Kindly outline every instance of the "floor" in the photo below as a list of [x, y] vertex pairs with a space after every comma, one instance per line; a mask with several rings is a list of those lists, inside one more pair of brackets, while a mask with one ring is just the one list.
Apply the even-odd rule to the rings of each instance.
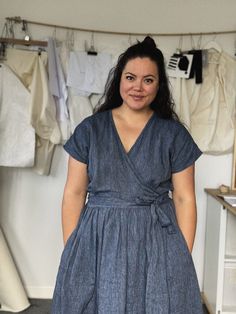
[[[41, 299], [30, 299], [29, 301], [31, 305], [29, 308], [23, 311], [17, 313], [28, 314], [50, 314], [51, 312], [51, 300]], [[3, 310], [0, 314], [8, 314], [13, 312], [4, 311]]]
[[[24, 311], [20, 312], [20, 313], [25, 314], [50, 314], [51, 300], [32, 299], [31, 299], [30, 301], [31, 305], [29, 308]], [[208, 314], [209, 313], [204, 306], [204, 314]], [[8, 314], [13, 312], [9, 312], [3, 311], [5, 312], [0, 312], [2, 314]]]

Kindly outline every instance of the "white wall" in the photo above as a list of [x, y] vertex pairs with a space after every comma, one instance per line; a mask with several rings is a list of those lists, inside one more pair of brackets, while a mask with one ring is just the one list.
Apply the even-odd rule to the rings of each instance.
[[[60, 219], [60, 206], [66, 174], [67, 157], [61, 146], [56, 149], [50, 177], [40, 176], [27, 169], [0, 168], [0, 221], [29, 296], [34, 297], [51, 297], [62, 247]], [[157, 33], [162, 32], [201, 32], [232, 29], [236, 29], [236, 22], [235, 18], [236, 6], [235, 0], [229, 0], [225, 2], [218, 0], [176, 0], [162, 1], [152, 0], [144, 1], [130, 0], [109, 1], [49, 0], [34, 1], [30, 0], [0, 0], [0, 21], [2, 25], [6, 16], [20, 16], [26, 19], [48, 23], [93, 29], [100, 29], [129, 32]], [[231, 178], [232, 154], [221, 156], [215, 156], [203, 155], [196, 164], [196, 187], [198, 203], [198, 227], [193, 255], [200, 284], [202, 287], [204, 247], [206, 202], [205, 187], [216, 187], [223, 183], [230, 185]], [[115, 56], [128, 46], [128, 36], [102, 35], [96, 34], [95, 43], [98, 50], [110, 52]], [[161, 37], [156, 36], [155, 40], [166, 56], [172, 54], [178, 46], [179, 37]], [[217, 40], [228, 53], [233, 55], [235, 35], [218, 35]], [[42, 39], [53, 33], [53, 28], [29, 26], [34, 39]], [[75, 32], [75, 39], [78, 43], [76, 47], [83, 47], [84, 38], [90, 39], [90, 33]], [[191, 42], [190, 37], [185, 37], [183, 47], [191, 48]], [[65, 32], [57, 29], [57, 35], [61, 39], [65, 38]], [[212, 36], [202, 38], [203, 43], [208, 41]], [[132, 35], [132, 42], [136, 37]], [[194, 38], [196, 42], [198, 37]]]

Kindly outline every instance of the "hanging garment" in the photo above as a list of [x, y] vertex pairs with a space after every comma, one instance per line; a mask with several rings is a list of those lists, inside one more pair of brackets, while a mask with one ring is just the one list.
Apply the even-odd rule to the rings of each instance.
[[191, 255], [177, 223], [173, 201], [169, 196], [169, 191], [173, 189], [171, 181], [171, 175], [193, 164], [201, 153], [184, 127], [172, 120], [164, 120], [153, 114], [130, 150], [126, 153], [115, 126], [111, 111], [100, 112], [84, 120], [76, 129], [73, 135], [65, 145], [65, 149], [70, 155], [88, 166], [89, 186], [88, 184], [89, 199], [83, 210], [76, 228], [68, 239], [62, 256], [53, 299], [52, 314], [105, 314], [109, 313], [124, 314], [202, 314], [202, 308], [200, 294], [196, 275]]
[[185, 78], [189, 78], [190, 73], [192, 65], [193, 57], [191, 54], [177, 54], [175, 53], [170, 57], [167, 68], [167, 72], [170, 77], [174, 77], [178, 78], [180, 77]]
[[220, 53], [215, 50], [208, 50], [208, 66], [203, 68], [203, 80], [202, 84], [193, 84], [193, 80], [172, 80], [172, 84], [174, 89], [174, 98], [176, 102], [176, 110], [183, 122], [187, 124], [194, 139], [202, 151], [209, 154], [218, 155], [228, 153], [232, 151], [234, 140], [235, 125], [236, 83], [236, 60], [224, 52]]
[[[9, 48], [7, 50], [7, 59], [5, 62], [20, 79], [30, 93], [30, 120], [31, 124], [34, 128], [37, 135], [36, 138], [36, 157], [38, 154], [37, 148], [40, 147], [41, 152], [40, 152], [39, 156], [44, 156], [45, 159], [40, 161], [40, 165], [36, 162], [40, 158], [36, 158], [34, 169], [37, 173], [48, 175], [53, 155], [53, 150], [51, 146], [60, 143], [61, 139], [60, 131], [56, 119], [56, 107], [52, 96], [49, 91], [48, 82], [48, 78], [46, 69], [47, 61], [47, 53], [41, 52], [39, 56], [38, 52]], [[39, 138], [41, 139], [39, 145], [38, 142]], [[50, 145], [50, 150], [47, 149]], [[48, 140], [51, 143], [47, 143]]]
[[[74, 131], [74, 130], [79, 123], [87, 117], [93, 114], [93, 109], [91, 101], [91, 97], [74, 95], [72, 87], [68, 87], [68, 96], [67, 103], [69, 114], [69, 128], [70, 136]], [[70, 52], [69, 47], [65, 44], [67, 43], [63, 42], [60, 51], [60, 60], [61, 60], [64, 71], [66, 74], [68, 71], [68, 64]], [[95, 94], [93, 94], [94, 98]]]
[[175, 111], [181, 121], [188, 129], [190, 132], [191, 118], [191, 111], [189, 95], [189, 90], [188, 85], [192, 84], [193, 80], [187, 80], [179, 77], [177, 78], [169, 78], [171, 83], [172, 89], [172, 94], [174, 99], [175, 105]]
[[70, 118], [70, 130], [72, 134], [77, 125], [83, 121], [86, 117], [90, 116], [93, 112], [93, 108], [89, 97], [73, 95], [71, 91], [71, 89], [69, 89], [68, 106], [69, 106]]
[[111, 55], [107, 53], [99, 53], [96, 55], [88, 55], [87, 52], [78, 52], [74, 51], [70, 52], [70, 56], [68, 68], [67, 85], [73, 88], [73, 94], [83, 96], [88, 96], [94, 93], [97, 94], [103, 94], [106, 81], [110, 70], [112, 66]]
[[217, 154], [228, 153], [232, 151], [234, 141], [235, 125], [236, 83], [236, 60], [235, 60], [224, 52], [220, 53], [214, 50], [210, 50], [208, 53], [208, 67], [204, 69], [204, 81], [199, 90], [197, 90], [199, 96], [194, 98], [191, 105], [192, 109], [191, 126], [191, 134], [204, 152], [211, 154]]
[[66, 84], [59, 55], [54, 38], [48, 38], [48, 49], [47, 47], [48, 54], [48, 61], [49, 83], [49, 88], [51, 93], [54, 97], [55, 102], [56, 106], [56, 115], [57, 121], [61, 131], [62, 143], [63, 143], [70, 137], [69, 114], [67, 104], [68, 97], [68, 93]]
[[192, 50], [187, 52], [189, 53], [187, 54], [193, 54], [193, 59], [191, 68], [190, 72], [189, 79], [191, 79], [195, 77], [195, 80], [196, 84], [201, 84], [203, 80], [202, 75], [202, 66], [203, 68], [202, 61], [202, 50]]
[[0, 154], [0, 166], [17, 167], [31, 167], [34, 165], [35, 149], [35, 132], [30, 123], [30, 110], [29, 105], [30, 95], [28, 91], [25, 87], [12, 71], [6, 65], [2, 64], [0, 66], [0, 147], [1, 145]]

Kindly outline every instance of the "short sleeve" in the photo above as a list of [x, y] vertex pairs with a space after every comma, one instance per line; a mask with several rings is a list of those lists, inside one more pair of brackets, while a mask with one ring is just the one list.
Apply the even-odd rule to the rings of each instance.
[[191, 165], [200, 157], [202, 153], [201, 151], [196, 144], [190, 134], [184, 126], [180, 125], [180, 127], [174, 139], [171, 149], [171, 167], [172, 173], [179, 172], [183, 170]]
[[86, 164], [88, 164], [89, 144], [89, 130], [88, 126], [87, 119], [85, 119], [76, 127], [73, 133], [67, 142], [65, 143], [64, 148], [69, 154], [71, 156], [77, 160]]

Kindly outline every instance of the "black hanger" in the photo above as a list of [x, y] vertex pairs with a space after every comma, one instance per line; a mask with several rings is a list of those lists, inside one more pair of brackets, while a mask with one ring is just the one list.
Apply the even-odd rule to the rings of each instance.
[[91, 40], [90, 47], [89, 49], [85, 49], [87, 50], [87, 54], [89, 55], [93, 55], [96, 56], [97, 54], [97, 52], [94, 47], [94, 34], [92, 31]]

